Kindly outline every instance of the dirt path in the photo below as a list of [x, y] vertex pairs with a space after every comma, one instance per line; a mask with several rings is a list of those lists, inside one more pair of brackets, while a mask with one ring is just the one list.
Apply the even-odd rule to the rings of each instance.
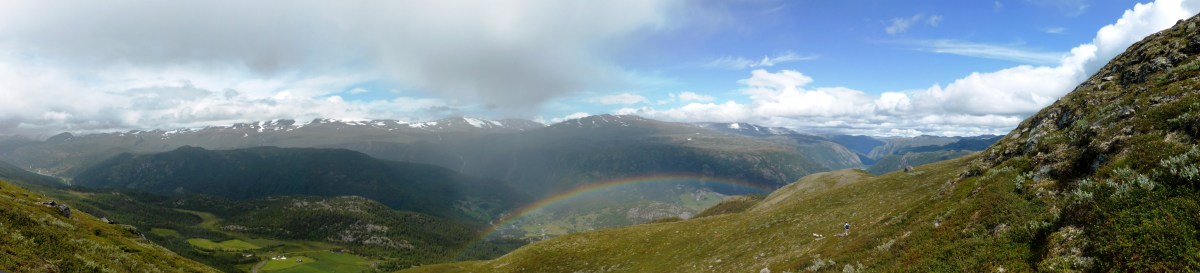
[[264, 260], [256, 264], [252, 267], [250, 272], [253, 273], [258, 273], [261, 268], [266, 265], [266, 263], [270, 260], [268, 259], [269, 260]]

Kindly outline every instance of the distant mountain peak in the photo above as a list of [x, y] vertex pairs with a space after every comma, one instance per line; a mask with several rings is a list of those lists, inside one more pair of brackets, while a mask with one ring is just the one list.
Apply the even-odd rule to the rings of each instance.
[[719, 123], [706, 122], [702, 123], [695, 123], [695, 125], [700, 127], [718, 131], [743, 135], [760, 137], [778, 135], [788, 135], [801, 134], [793, 130], [781, 127], [771, 127], [742, 122], [726, 123]]
[[653, 122], [662, 123], [662, 121], [653, 120], [634, 115], [623, 115], [601, 114], [572, 119], [553, 124], [550, 126], [561, 127], [590, 128], [619, 127], [629, 127], [638, 124], [643, 124]]
[[517, 119], [494, 120], [465, 116], [457, 117], [447, 118], [433, 121], [421, 122], [409, 124], [410, 127], [429, 131], [453, 131], [476, 130], [484, 130], [493, 129], [521, 131], [543, 127], [546, 125], [532, 121]]

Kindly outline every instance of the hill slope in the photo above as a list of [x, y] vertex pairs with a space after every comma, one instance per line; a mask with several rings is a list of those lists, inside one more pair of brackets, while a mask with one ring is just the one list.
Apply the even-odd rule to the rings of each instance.
[[[653, 224], [571, 235], [535, 243], [495, 260], [423, 267], [404, 272], [660, 272], [665, 271], [752, 272], [765, 268], [775, 271], [913, 271], [918, 272], [1095, 271], [1190, 272], [1200, 270], [1200, 163], [1200, 29], [1200, 17], [1193, 17], [1131, 46], [1075, 90], [1029, 119], [998, 143], [979, 154], [876, 177], [846, 171], [809, 176], [772, 194], [749, 211], [671, 223]], [[844, 220], [855, 226], [847, 237], [832, 237]]]
[[500, 181], [471, 178], [447, 169], [429, 165], [378, 160], [357, 152], [335, 149], [314, 149], [266, 147], [219, 151], [190, 147], [183, 147], [171, 152], [143, 155], [123, 154], [95, 165], [75, 179], [75, 185], [99, 188], [130, 188], [161, 194], [197, 193], [236, 199], [243, 199], [282, 195], [306, 195], [329, 196], [357, 195], [373, 199], [399, 210], [413, 211], [465, 220], [486, 221], [506, 208], [514, 206], [524, 199], [521, 195], [510, 190]]
[[0, 180], [9, 181], [27, 187], [31, 186], [38, 187], [59, 187], [63, 186], [62, 182], [56, 178], [45, 176], [30, 172], [18, 167], [3, 161], [0, 161]]
[[[892, 174], [876, 178], [862, 171], [848, 170], [810, 175], [799, 181], [776, 191], [745, 212], [718, 215], [677, 222], [642, 225], [569, 235], [534, 243], [492, 261], [470, 262], [424, 267], [400, 272], [757, 272], [764, 267], [776, 271], [799, 271], [811, 265], [814, 259], [835, 260], [839, 265], [827, 269], [843, 270], [841, 263], [855, 267], [859, 264], [869, 265], [891, 255], [886, 251], [866, 251], [890, 239], [900, 238], [912, 225], [929, 226], [922, 231], [931, 233], [931, 223], [914, 216], [925, 211], [921, 205], [935, 198], [944, 181], [956, 177], [958, 167], [966, 163], [969, 157], [917, 168], [916, 172]], [[850, 237], [834, 237], [844, 220], [853, 223], [855, 230]], [[824, 239], [817, 239], [813, 234], [825, 235]]]
[[[200, 195], [161, 196], [128, 190], [113, 191], [75, 188], [70, 190], [53, 190], [46, 192], [61, 201], [68, 201], [76, 209], [136, 227], [149, 239], [183, 256], [226, 271], [244, 270], [260, 260], [241, 256], [246, 253], [262, 256], [283, 251], [293, 252], [340, 249], [379, 262], [379, 267], [404, 268], [412, 265], [451, 261], [457, 256], [470, 257], [495, 257], [512, 248], [499, 249], [495, 244], [477, 245], [470, 252], [463, 249], [475, 238], [476, 230], [460, 222], [418, 213], [394, 210], [378, 202], [358, 196], [323, 197], [307, 196], [277, 196], [245, 200], [233, 200]], [[218, 242], [236, 239], [254, 243], [260, 247], [233, 251], [215, 251], [199, 247], [192, 241], [201, 239]], [[297, 245], [310, 247], [297, 249]]]
[[0, 269], [12, 272], [219, 272], [206, 266], [179, 256], [141, 237], [133, 227], [122, 225], [111, 225], [85, 213], [73, 211], [68, 218], [58, 209], [36, 203], [51, 200], [41, 195], [35, 194], [7, 182], [0, 181], [0, 235]]

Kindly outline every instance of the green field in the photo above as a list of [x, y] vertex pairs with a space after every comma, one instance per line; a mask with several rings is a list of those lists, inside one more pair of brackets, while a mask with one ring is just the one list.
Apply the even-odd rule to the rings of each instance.
[[267, 261], [265, 265], [260, 270], [267, 271], [273, 271], [287, 269], [310, 263], [314, 263], [316, 261], [314, 259], [309, 257], [303, 256], [292, 256], [285, 259], [274, 259]]
[[208, 239], [200, 238], [194, 238], [186, 240], [188, 243], [198, 248], [208, 250], [231, 251], [239, 251], [259, 249], [260, 247], [251, 243], [237, 239], [228, 240], [217, 243]]
[[174, 209], [177, 211], [188, 213], [196, 215], [202, 219], [201, 223], [197, 224], [198, 227], [204, 228], [215, 231], [219, 231], [217, 224], [220, 220], [220, 218], [211, 213], [198, 211], [179, 209]]
[[[268, 261], [266, 265], [261, 268], [261, 272], [282, 273], [337, 272], [363, 272], [368, 270], [369, 262], [365, 259], [361, 257], [349, 254], [342, 254], [325, 251], [302, 253], [306, 256], [289, 256], [287, 260], [274, 260]], [[303, 262], [297, 262], [298, 257]]]
[[167, 237], [176, 237], [180, 236], [178, 232], [178, 231], [172, 229], [156, 228], [151, 228], [150, 233], [160, 236]]
[[[189, 244], [200, 249], [224, 251], [250, 251], [254, 250], [265, 251], [269, 249], [270, 253], [265, 253], [254, 251], [257, 256], [268, 257], [281, 254], [289, 258], [285, 260], [269, 260], [260, 268], [261, 272], [283, 273], [326, 272], [363, 272], [369, 269], [370, 261], [362, 257], [350, 254], [342, 254], [329, 252], [339, 246], [322, 242], [300, 241], [286, 241], [255, 238], [240, 234], [221, 231], [218, 224], [222, 219], [211, 213], [197, 211], [177, 209], [179, 211], [194, 214], [202, 218], [202, 222], [195, 226], [222, 233], [239, 239], [233, 239], [220, 242], [215, 242], [205, 238], [193, 238], [186, 240]], [[168, 229], [151, 229], [156, 234], [172, 234], [179, 235], [176, 231]]]

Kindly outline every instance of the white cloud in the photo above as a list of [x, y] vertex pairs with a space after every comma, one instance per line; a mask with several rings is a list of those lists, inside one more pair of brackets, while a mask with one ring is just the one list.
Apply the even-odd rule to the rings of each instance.
[[1160, 0], [1149, 4], [1139, 4], [1127, 11], [1114, 23], [1100, 28], [1092, 42], [1080, 45], [1060, 57], [1054, 66], [1023, 65], [991, 72], [972, 73], [945, 85], [935, 84], [926, 89], [872, 95], [846, 87], [808, 88], [814, 79], [797, 71], [785, 70], [772, 73], [764, 70], [754, 70], [750, 77], [739, 81], [743, 86], [742, 92], [747, 95], [748, 103], [729, 101], [723, 104], [695, 103], [672, 109], [624, 108], [616, 112], [680, 121], [752, 122], [770, 126], [782, 126], [809, 132], [824, 132], [881, 135], [916, 135], [920, 134], [953, 135], [1004, 134], [1020, 123], [1023, 119], [1057, 100], [1133, 43], [1153, 33], [1172, 26], [1177, 20], [1188, 18], [1200, 11], [1200, 1]]
[[[0, 76], [0, 96], [19, 98], [20, 103], [0, 111], [0, 134], [45, 131], [160, 126], [170, 128], [188, 124], [217, 122], [234, 116], [217, 113], [213, 107], [231, 108], [239, 120], [309, 116], [322, 107], [337, 108], [324, 115], [346, 115], [404, 119], [414, 116], [378, 116], [387, 113], [366, 102], [325, 101], [335, 92], [361, 93], [352, 87], [368, 81], [424, 93], [415, 96], [443, 98], [449, 108], [477, 104], [505, 115], [527, 115], [547, 100], [597, 88], [622, 88], [638, 77], [610, 62], [602, 49], [644, 33], [668, 28], [679, 0], [629, 0], [586, 2], [543, 0], [482, 2], [461, 0], [427, 2], [389, 1], [371, 3], [273, 0], [248, 2], [224, 0], [174, 3], [143, 0], [118, 0], [104, 2], [4, 1], [0, 13]], [[132, 100], [153, 94], [130, 95], [121, 92], [140, 88], [144, 93], [177, 88], [185, 81], [214, 95], [167, 100], [174, 108], [141, 111]], [[289, 94], [287, 99], [273, 97], [282, 92]]]
[[648, 101], [646, 98], [640, 95], [628, 93], [622, 93], [620, 94], [600, 97], [591, 100], [592, 102], [599, 103], [605, 105], [612, 105], [617, 104], [628, 105], [640, 103], [647, 103]]
[[1089, 0], [1040, 0], [1036, 1], [1028, 1], [1038, 6], [1054, 9], [1069, 17], [1074, 17], [1082, 15], [1090, 6], [1087, 2]]
[[[693, 92], [688, 91], [684, 91], [677, 95], [679, 101], [686, 102], [710, 102], [716, 99], [712, 96], [704, 95]], [[676, 96], [673, 93], [672, 96]]]
[[938, 26], [944, 18], [939, 15], [926, 16], [923, 14], [918, 14], [908, 18], [895, 18], [891, 19], [891, 23], [885, 28], [885, 32], [891, 35], [899, 34], [905, 32], [913, 26], [922, 22], [934, 27]]
[[819, 58], [817, 55], [800, 55], [793, 52], [786, 52], [782, 54], [774, 56], [765, 56], [758, 60], [753, 60], [742, 57], [738, 57], [728, 56], [716, 59], [705, 64], [704, 67], [733, 69], [737, 70], [750, 68], [771, 67], [779, 64], [791, 62], [811, 60]]
[[548, 124], [552, 124], [561, 122], [569, 120], [577, 119], [586, 117], [591, 116], [591, 115], [585, 112], [574, 112], [576, 113], [569, 114], [563, 117], [554, 118], [549, 121], [551, 122], [543, 122], [541, 123]]
[[943, 17], [939, 15], [933, 15], [928, 18], [927, 22], [930, 26], [934, 26], [934, 27], [938, 26], [943, 19]]
[[754, 114], [761, 116], [837, 116], [862, 114], [870, 110], [870, 98], [863, 92], [846, 88], [821, 88], [806, 90], [802, 87], [812, 82], [811, 78], [799, 72], [788, 70], [784, 70], [777, 73], [771, 73], [764, 70], [754, 70], [751, 77], [738, 82], [748, 86], [742, 90], [754, 103]]
[[753, 115], [752, 110], [749, 106], [730, 101], [718, 104], [716, 103], [690, 103], [681, 107], [663, 110], [659, 110], [648, 107], [638, 108], [624, 108], [616, 110], [615, 113], [625, 115], [631, 114], [669, 120], [696, 122], [706, 121], [707, 122], [735, 122], [749, 120]]
[[989, 44], [976, 43], [954, 40], [940, 39], [942, 40], [926, 40], [902, 41], [897, 43], [913, 46], [915, 50], [927, 51], [937, 53], [950, 54], [980, 58], [1003, 60], [1025, 63], [1042, 64], [1051, 64], [1058, 63], [1062, 58], [1064, 54], [1060, 52], [1048, 52], [1032, 50], [1009, 46]]
[[135, 129], [198, 127], [210, 125], [225, 125], [237, 122], [286, 118], [305, 120], [321, 117], [347, 119], [394, 118], [412, 120], [438, 117], [430, 109], [455, 105], [438, 99], [403, 97], [365, 102], [348, 102], [333, 94], [360, 80], [357, 76], [333, 75], [305, 78], [280, 77], [268, 80], [250, 80], [239, 78], [235, 72], [202, 73], [186, 69], [170, 68], [154, 71], [125, 67], [116, 67], [90, 75], [85, 80], [79, 75], [52, 65], [23, 62], [15, 56], [0, 53], [0, 101], [7, 102], [0, 109], [0, 133], [51, 134], [63, 131], [88, 132]]
[[1160, 0], [1153, 3], [1139, 4], [1127, 11], [1114, 23], [1101, 28], [1091, 43], [1080, 45], [1072, 49], [1070, 53], [1061, 58], [1058, 66], [1019, 66], [988, 73], [973, 73], [944, 87], [935, 86], [920, 94], [929, 98], [927, 107], [940, 107], [959, 113], [986, 114], [1015, 114], [1028, 115], [1050, 104], [1069, 91], [1130, 45], [1146, 36], [1171, 26], [1178, 20], [1187, 18], [1200, 12], [1200, 1]]
[[1042, 29], [1044, 33], [1051, 34], [1062, 34], [1066, 32], [1066, 28], [1062, 27], [1051, 27], [1043, 29]]

